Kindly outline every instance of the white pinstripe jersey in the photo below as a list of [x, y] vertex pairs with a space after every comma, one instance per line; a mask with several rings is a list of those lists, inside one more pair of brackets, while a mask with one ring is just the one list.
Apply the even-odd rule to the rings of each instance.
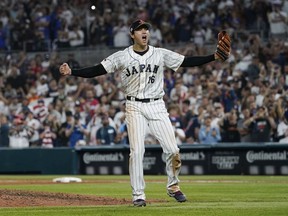
[[101, 63], [108, 73], [121, 72], [122, 86], [124, 94], [130, 96], [136, 97], [141, 99], [146, 98], [158, 98], [162, 97], [165, 93], [163, 89], [164, 81], [164, 71], [165, 67], [169, 68], [175, 71], [179, 68], [184, 59], [184, 56], [178, 53], [162, 48], [157, 48], [149, 45], [149, 50], [142, 56], [138, 54], [133, 51], [133, 45], [123, 50], [115, 53], [104, 59]]

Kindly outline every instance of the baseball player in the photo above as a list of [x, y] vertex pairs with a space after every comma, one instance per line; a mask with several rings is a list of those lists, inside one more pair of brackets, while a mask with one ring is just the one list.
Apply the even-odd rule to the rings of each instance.
[[175, 71], [180, 67], [190, 67], [197, 66], [219, 59], [225, 61], [229, 56], [231, 43], [229, 35], [225, 31], [218, 33], [218, 43], [217, 48], [214, 54], [206, 56], [184, 56], [178, 53], [162, 48], [158, 48], [148, 45], [150, 34], [149, 35], [150, 24], [141, 20], [137, 20], [130, 25], [130, 34], [133, 44], [125, 49], [117, 52], [104, 59], [100, 64], [89, 67], [77, 69], [71, 69], [67, 63], [63, 63], [60, 67], [59, 70], [62, 75], [70, 75], [88, 78], [99, 76], [104, 74], [117, 72], [121, 73], [121, 79], [123, 91], [126, 97], [126, 120], [130, 145], [130, 152], [129, 171], [132, 190], [133, 205], [139, 207], [146, 206], [145, 183], [143, 173], [143, 159], [145, 150], [144, 141], [147, 125], [160, 143], [166, 158], [166, 169], [168, 177], [167, 186], [167, 193], [170, 197], [174, 197], [178, 202], [186, 202], [186, 196], [182, 193], [180, 189], [178, 176], [180, 172], [181, 162], [178, 145], [177, 146], [173, 129], [163, 98], [164, 93], [163, 86], [163, 73], [165, 67], [169, 68]]

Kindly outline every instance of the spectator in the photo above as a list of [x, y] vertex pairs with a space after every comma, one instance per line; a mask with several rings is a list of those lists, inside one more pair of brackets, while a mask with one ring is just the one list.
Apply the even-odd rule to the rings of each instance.
[[165, 91], [170, 98], [171, 92], [171, 91], [174, 87], [175, 83], [175, 77], [173, 75], [173, 71], [168, 69], [164, 71], [164, 85]]
[[277, 39], [286, 39], [287, 33], [287, 28], [286, 24], [287, 20], [287, 14], [286, 12], [282, 10], [281, 2], [279, 1], [278, 1], [272, 4], [272, 11], [267, 13], [269, 23], [270, 25], [270, 30], [271, 36]]
[[223, 83], [221, 97], [220, 99], [222, 104], [224, 105], [224, 113], [229, 112], [235, 107], [236, 103], [235, 103], [237, 99], [234, 89], [232, 88], [231, 87], [230, 83]]
[[9, 113], [9, 109], [8, 104], [9, 100], [7, 100], [7, 98], [3, 95], [1, 91], [0, 92], [0, 114], [4, 114], [4, 115], [8, 116]]
[[241, 113], [237, 122], [237, 127], [240, 134], [240, 139], [241, 143], [243, 143], [247, 142], [247, 143], [251, 142], [251, 132], [249, 128], [245, 124], [244, 126], [244, 122], [248, 120], [251, 116], [250, 111], [248, 108], [244, 108], [243, 110], [242, 108], [242, 113]]
[[124, 118], [125, 120], [125, 115], [126, 103], [127, 102], [123, 101], [119, 103], [119, 109], [115, 114], [113, 121], [114, 121], [116, 126], [116, 130], [118, 130], [123, 123]]
[[75, 102], [74, 111], [74, 115], [80, 116], [80, 122], [85, 125], [86, 125], [87, 121], [86, 123], [86, 114], [83, 110], [82, 106], [83, 106], [80, 101], [81, 100], [76, 100]]
[[277, 126], [277, 140], [274, 141], [278, 141], [282, 139], [287, 137], [288, 126], [287, 121], [285, 114], [280, 118], [280, 121]]
[[72, 6], [70, 5], [69, 4], [65, 2], [66, 3], [63, 3], [60, 14], [59, 15], [63, 20], [64, 18], [69, 26], [73, 23], [72, 22], [74, 15], [70, 7]]
[[204, 118], [200, 128], [198, 136], [199, 138], [199, 143], [202, 144], [215, 144], [221, 141], [221, 135], [219, 130], [220, 129], [216, 127], [212, 128], [211, 125], [211, 120], [212, 120], [210, 115], [205, 115]]
[[288, 118], [287, 103], [287, 95], [279, 97], [276, 101], [276, 106], [275, 104], [277, 116], [279, 116], [279, 121], [277, 125], [277, 130], [276, 141], [278, 141], [286, 136], [285, 134], [288, 128], [288, 124], [287, 122]]
[[53, 148], [54, 146], [54, 140], [56, 139], [56, 135], [52, 130], [49, 122], [45, 121], [44, 124], [44, 129], [42, 133], [40, 133], [40, 137], [42, 142], [41, 147], [46, 148]]
[[108, 41], [109, 36], [107, 32], [107, 30], [103, 17], [98, 17], [100, 18], [95, 18], [90, 25], [89, 32], [91, 40], [91, 45], [98, 46], [102, 46], [107, 44], [107, 39]]
[[45, 55], [44, 53], [44, 57], [41, 62], [41, 65], [43, 72], [47, 72], [48, 69], [50, 65], [50, 60], [51, 62], [50, 57], [50, 56], [47, 52]]
[[211, 126], [214, 127], [219, 127], [219, 121], [225, 117], [225, 115], [223, 107], [220, 103], [216, 102], [218, 103], [214, 103], [214, 110], [212, 112], [212, 117]]
[[201, 125], [199, 121], [199, 119], [197, 115], [194, 115], [189, 121], [187, 126], [185, 130], [186, 142], [187, 143], [193, 144], [198, 142], [198, 140], [199, 130]]
[[238, 118], [237, 113], [235, 109], [232, 109], [230, 112], [225, 114], [225, 115], [218, 123], [221, 129], [221, 134], [222, 142], [226, 142], [233, 143], [240, 142], [240, 134], [238, 130], [237, 124]]
[[9, 68], [7, 72], [7, 78], [6, 83], [11, 85], [12, 88], [16, 89], [24, 87], [25, 82], [23, 82], [23, 79], [19, 69], [15, 63], [13, 63]]
[[73, 120], [73, 113], [70, 111], [66, 111], [64, 115], [65, 116], [65, 120], [62, 123], [57, 131], [56, 135], [55, 146], [60, 147], [67, 147], [69, 142], [69, 136], [66, 135], [66, 130], [68, 126]]
[[18, 114], [22, 107], [20, 100], [20, 99], [17, 95], [13, 95], [10, 99], [9, 97], [10, 102], [8, 107], [9, 109], [10, 115], [14, 115]]
[[[197, 111], [195, 112], [194, 110], [194, 115], [190, 120], [185, 130], [186, 138], [186, 142], [191, 144], [198, 143], [199, 141], [199, 131], [202, 124], [202, 120], [204, 119], [204, 115], [207, 114], [207, 110], [204, 109], [207, 107], [204, 107], [200, 105], [200, 106], [197, 107]], [[212, 121], [211, 122], [212, 124]]]
[[37, 80], [37, 75], [29, 68], [27, 68], [27, 69], [24, 75], [23, 76], [24, 81], [25, 79], [25, 84], [24, 88], [25, 92], [27, 92], [31, 91], [31, 88], [36, 86]]
[[120, 144], [124, 144], [129, 145], [129, 141], [128, 134], [127, 125], [125, 121], [125, 115], [123, 115], [120, 120], [121, 122], [120, 127], [119, 125], [118, 131], [120, 138]]
[[31, 112], [32, 111], [35, 117], [36, 118], [42, 123], [43, 123], [48, 115], [48, 108], [45, 104], [45, 103], [44, 99], [40, 98], [41, 99], [38, 99], [36, 104], [32, 106]]
[[181, 128], [183, 127], [181, 116], [181, 110], [179, 104], [173, 103], [168, 106], [168, 110], [169, 116], [177, 119], [176, 126], [177, 127], [181, 127]]
[[203, 46], [205, 42], [205, 39], [206, 33], [204, 29], [205, 28], [200, 28], [200, 26], [198, 25], [196, 26], [195, 27], [192, 33], [193, 42], [198, 46], [200, 47], [204, 47]]
[[97, 145], [97, 143], [96, 134], [99, 129], [99, 128], [103, 126], [102, 123], [102, 116], [104, 115], [108, 116], [109, 124], [111, 126], [116, 129], [116, 125], [112, 118], [109, 117], [108, 113], [104, 111], [101, 109], [96, 109], [95, 112], [94, 116], [92, 117], [87, 126], [90, 132], [89, 143], [91, 145]]
[[152, 26], [150, 30], [150, 43], [152, 46], [161, 47], [162, 43], [162, 35], [161, 31], [157, 25], [156, 23], [152, 23]]
[[48, 84], [48, 89], [49, 87], [47, 94], [48, 97], [56, 99], [57, 97], [58, 99], [59, 94], [57, 82], [55, 79], [51, 79]]
[[0, 147], [9, 147], [9, 132], [10, 128], [8, 120], [6, 115], [0, 113], [0, 142], [1, 140], [0, 144]]
[[29, 103], [30, 104], [34, 103], [40, 99], [39, 95], [37, 95], [37, 93], [36, 88], [32, 86], [29, 90], [27, 95], [27, 99]]
[[100, 145], [114, 145], [114, 144], [119, 142], [119, 137], [115, 128], [109, 125], [109, 117], [106, 115], [102, 115], [101, 119], [102, 123], [102, 127], [99, 128], [96, 134], [97, 144]]
[[43, 70], [42, 66], [40, 62], [36, 60], [36, 56], [35, 58], [31, 59], [29, 64], [28, 66], [28, 70], [31, 70], [33, 73], [34, 74], [38, 76], [42, 76], [41, 75], [43, 71]]
[[60, 19], [59, 18], [60, 26], [58, 30], [57, 31], [57, 39], [54, 41], [57, 48], [68, 48], [70, 47], [69, 34], [69, 30], [67, 22], [65, 19]]
[[69, 121], [68, 123], [67, 121], [67, 126], [65, 132], [66, 137], [69, 137], [69, 146], [73, 148], [78, 145], [83, 145], [83, 143], [86, 143], [86, 137], [89, 136], [89, 132], [87, 129], [86, 125], [82, 124], [81, 121], [80, 117], [79, 115], [75, 115], [74, 118], [70, 118]]
[[47, 75], [44, 74], [40, 76], [40, 79], [38, 83], [37, 81], [36, 88], [37, 94], [42, 97], [46, 97], [48, 94], [49, 90], [48, 79]]
[[269, 116], [267, 111], [265, 107], [259, 107], [256, 112], [254, 116], [250, 117], [249, 119], [244, 122], [244, 126], [248, 127], [251, 131], [251, 141], [254, 142], [270, 142], [272, 141], [271, 136], [272, 130], [276, 129], [276, 124], [274, 119]]
[[123, 20], [118, 20], [118, 23], [115, 27], [114, 25], [113, 32], [114, 36], [113, 41], [114, 47], [124, 47], [129, 46], [130, 42], [130, 38], [128, 33], [126, 32], [129, 32], [129, 28], [128, 27]]
[[85, 93], [85, 98], [84, 109], [87, 114], [88, 112], [89, 117], [91, 118], [95, 113], [96, 107], [100, 106], [99, 105], [99, 100], [95, 98], [95, 93], [93, 89], [88, 89]]
[[32, 147], [40, 146], [40, 140], [39, 131], [41, 127], [41, 122], [37, 119], [36, 119], [31, 111], [29, 111], [26, 118], [27, 125], [33, 133], [31, 137], [29, 139], [29, 146]]
[[72, 29], [68, 32], [68, 36], [70, 47], [78, 47], [86, 45], [83, 43], [85, 42], [84, 40], [85, 36], [84, 32], [81, 28], [80, 25], [75, 23], [72, 27]]
[[177, 144], [180, 145], [186, 142], [186, 136], [184, 130], [181, 128], [176, 126], [177, 122], [178, 122], [177, 118], [173, 117], [170, 117], [170, 120], [174, 129], [174, 130], [176, 141]]
[[144, 7], [140, 5], [140, 7], [138, 9], [138, 14], [137, 19], [141, 19], [142, 20], [147, 21], [149, 17], [149, 15], [147, 11]]
[[32, 136], [33, 132], [31, 129], [32, 128], [27, 127], [24, 121], [23, 116], [20, 115], [16, 116], [16, 114], [13, 118], [13, 124], [9, 131], [9, 147], [14, 148], [25, 148], [29, 147], [29, 138]]
[[284, 144], [288, 144], [288, 130], [287, 128], [284, 134], [284, 137], [279, 140], [279, 143]]
[[186, 96], [187, 96], [188, 90], [187, 86], [184, 85], [183, 82], [182, 78], [178, 78], [180, 79], [177, 79], [174, 87], [171, 91], [170, 96], [171, 100], [175, 103], [182, 104], [183, 100], [185, 100]]
[[43, 40], [50, 40], [50, 21], [51, 19], [50, 14], [50, 10], [48, 6], [42, 6], [38, 5], [37, 7], [36, 5], [36, 13], [32, 13], [35, 15], [34, 20], [34, 24], [36, 35], [38, 35], [39, 38]]
[[193, 85], [195, 81], [196, 78], [197, 80], [197, 75], [199, 71], [199, 68], [197, 67], [193, 67], [191, 68], [187, 68], [185, 73], [183, 75], [183, 81], [186, 86], [189, 87], [193, 86]]
[[9, 38], [8, 32], [7, 29], [8, 31], [7, 27], [4, 26], [2, 21], [0, 21], [0, 50], [5, 50], [9, 47], [7, 46]]
[[179, 19], [178, 18], [175, 24], [175, 38], [176, 42], [186, 42], [190, 41], [191, 37], [191, 25], [187, 22], [188, 18], [187, 14], [183, 13], [181, 13]]
[[259, 90], [258, 94], [256, 96], [256, 103], [257, 107], [260, 107], [264, 105], [264, 103], [263, 105], [264, 99], [267, 95], [269, 91], [269, 89], [264, 85], [262, 85]]
[[185, 129], [187, 127], [188, 123], [193, 116], [194, 116], [194, 112], [193, 109], [190, 104], [190, 100], [186, 99], [183, 102], [181, 112], [181, 116], [180, 116], [182, 124], [182, 128]]

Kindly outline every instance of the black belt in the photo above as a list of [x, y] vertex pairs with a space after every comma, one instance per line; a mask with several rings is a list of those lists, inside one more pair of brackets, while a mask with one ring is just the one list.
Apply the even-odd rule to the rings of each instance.
[[151, 99], [153, 98], [147, 98], [141, 99], [130, 96], [127, 96], [126, 99], [132, 101], [136, 101], [144, 103], [147, 103], [159, 100], [161, 98], [157, 98]]

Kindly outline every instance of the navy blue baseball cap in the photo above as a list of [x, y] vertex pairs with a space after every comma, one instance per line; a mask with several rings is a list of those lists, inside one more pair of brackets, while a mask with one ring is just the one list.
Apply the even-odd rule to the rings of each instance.
[[144, 26], [149, 30], [151, 28], [151, 24], [146, 22], [142, 20], [137, 20], [133, 22], [130, 27], [130, 33], [132, 33], [136, 30], [143, 26]]

